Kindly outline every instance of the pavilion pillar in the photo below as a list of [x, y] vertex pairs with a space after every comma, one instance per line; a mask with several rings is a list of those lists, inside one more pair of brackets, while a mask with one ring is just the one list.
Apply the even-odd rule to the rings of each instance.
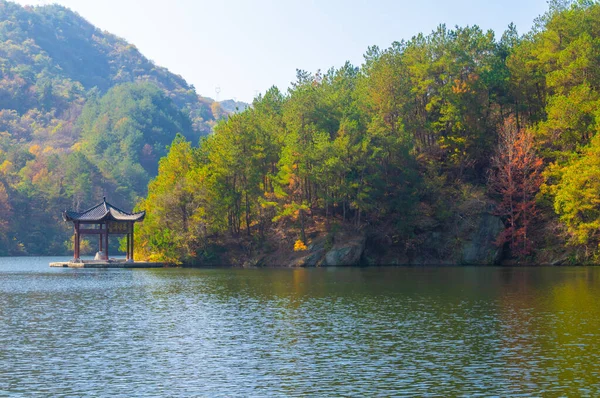
[[134, 260], [134, 223], [132, 223], [130, 224], [131, 228], [130, 247], [130, 258], [133, 262]]
[[[99, 252], [102, 252], [103, 250], [103, 235], [101, 230], [101, 233], [99, 235]], [[99, 229], [102, 230], [102, 225], [104, 224], [99, 224]]]
[[109, 232], [108, 221], [105, 225], [105, 230], [104, 234], [105, 240], [105, 250], [106, 260], [109, 260]]
[[74, 223], [75, 228], [74, 245], [74, 259], [75, 261], [79, 260], [80, 256], [80, 234], [79, 232], [80, 226], [79, 222], [75, 222], [77, 223]]

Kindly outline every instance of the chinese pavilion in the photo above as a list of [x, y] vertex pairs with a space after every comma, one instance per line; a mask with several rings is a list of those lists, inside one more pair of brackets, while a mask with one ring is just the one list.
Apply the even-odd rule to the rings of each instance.
[[106, 202], [106, 198], [104, 198], [102, 203], [82, 212], [68, 211], [63, 211], [63, 220], [73, 222], [74, 226], [74, 262], [80, 262], [80, 243], [82, 235], [98, 235], [99, 249], [96, 259], [101, 260], [109, 260], [109, 235], [126, 235], [127, 242], [126, 261], [133, 261], [134, 245], [134, 223], [143, 220], [146, 212], [128, 213]]

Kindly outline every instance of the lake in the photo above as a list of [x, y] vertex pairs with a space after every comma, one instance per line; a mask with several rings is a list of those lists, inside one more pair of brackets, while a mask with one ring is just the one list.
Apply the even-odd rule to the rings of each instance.
[[0, 395], [85, 396], [120, 396], [143, 395], [166, 396], [461, 396], [493, 395], [508, 396], [598, 396], [600, 392], [600, 268], [398, 267], [307, 269], [167, 269], [137, 270], [50, 269], [48, 263], [62, 258], [0, 258]]

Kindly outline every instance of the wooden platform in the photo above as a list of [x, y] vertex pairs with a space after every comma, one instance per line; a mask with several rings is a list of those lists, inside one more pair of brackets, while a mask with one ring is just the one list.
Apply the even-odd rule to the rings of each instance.
[[50, 267], [84, 268], [162, 268], [167, 267], [167, 264], [154, 262], [127, 262], [124, 260], [112, 260], [108, 261], [104, 260], [83, 260], [79, 262], [74, 262], [70, 261], [66, 262], [55, 262], [49, 263]]

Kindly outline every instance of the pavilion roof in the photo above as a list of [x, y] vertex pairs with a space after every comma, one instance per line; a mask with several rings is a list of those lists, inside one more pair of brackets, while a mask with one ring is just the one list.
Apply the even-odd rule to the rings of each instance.
[[63, 219], [66, 221], [100, 222], [105, 221], [130, 221], [134, 222], [143, 220], [145, 216], [145, 211], [134, 213], [128, 213], [106, 202], [106, 198], [104, 198], [103, 202], [82, 212], [69, 211], [69, 210], [63, 212]]

